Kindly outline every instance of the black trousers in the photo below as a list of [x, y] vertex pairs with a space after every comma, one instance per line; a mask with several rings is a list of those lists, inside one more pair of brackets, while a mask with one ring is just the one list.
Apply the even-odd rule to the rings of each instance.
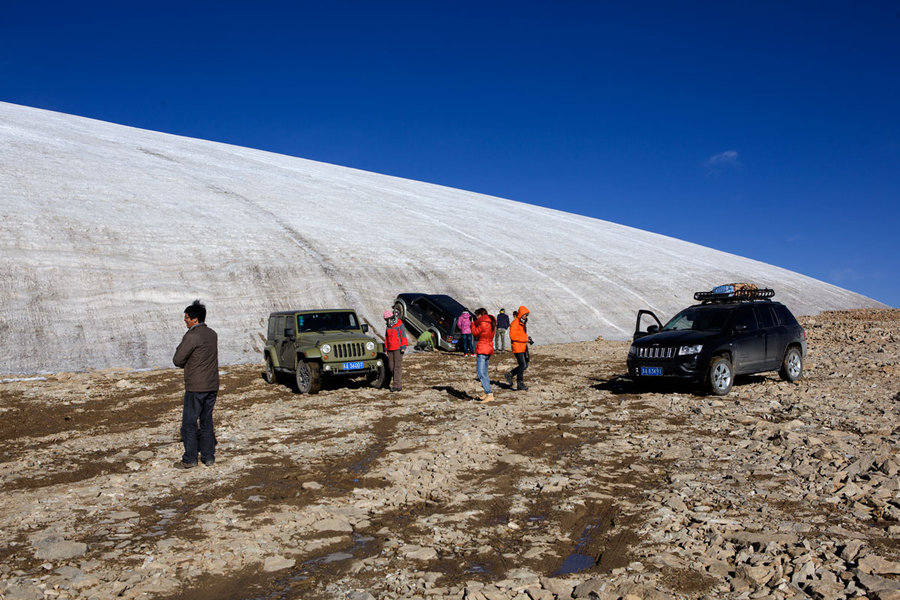
[[217, 397], [217, 391], [207, 392], [186, 392], [184, 396], [184, 404], [182, 417], [181, 436], [185, 451], [181, 461], [185, 463], [198, 463], [198, 451], [203, 462], [210, 462], [214, 460], [216, 442], [212, 415]]
[[511, 374], [515, 376], [517, 383], [521, 384], [524, 383], [524, 373], [529, 364], [527, 352], [513, 353], [518, 365], [512, 369]]

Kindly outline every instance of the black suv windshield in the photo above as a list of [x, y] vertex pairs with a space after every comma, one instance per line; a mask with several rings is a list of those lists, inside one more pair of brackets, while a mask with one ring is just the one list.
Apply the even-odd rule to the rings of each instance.
[[697, 331], [722, 331], [732, 311], [732, 307], [701, 306], [703, 307], [690, 307], [680, 312], [663, 327], [662, 331], [692, 330]]
[[359, 329], [359, 325], [353, 312], [320, 312], [318, 313], [309, 313], [297, 315], [297, 328], [299, 332], [321, 331], [328, 330], [338, 330]]

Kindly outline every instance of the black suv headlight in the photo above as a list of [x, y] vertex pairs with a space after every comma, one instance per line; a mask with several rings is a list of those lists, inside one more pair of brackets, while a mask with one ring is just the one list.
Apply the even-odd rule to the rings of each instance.
[[678, 353], [680, 356], [693, 355], [699, 354], [702, 350], [703, 346], [702, 344], [697, 344], [693, 345], [689, 345], [681, 346]]
[[633, 357], [637, 355], [637, 350], [636, 346], [632, 345], [629, 349], [628, 354], [629, 357]]

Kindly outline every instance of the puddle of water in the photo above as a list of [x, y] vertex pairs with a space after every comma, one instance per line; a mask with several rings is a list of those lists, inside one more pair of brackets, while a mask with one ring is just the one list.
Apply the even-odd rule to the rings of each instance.
[[380, 442], [370, 447], [365, 455], [359, 460], [348, 467], [349, 472], [360, 475], [368, 471], [369, 467], [382, 453], [386, 447], [386, 443]]
[[270, 591], [258, 596], [254, 596], [247, 600], [272, 600], [290, 597], [290, 589], [295, 585], [316, 576], [317, 572], [323, 565], [335, 563], [355, 558], [357, 552], [365, 554], [366, 546], [376, 538], [353, 533], [353, 545], [326, 555], [305, 561], [295, 570], [289, 576], [279, 579], [275, 584], [270, 586]]
[[465, 573], [474, 574], [486, 574], [490, 572], [489, 569], [486, 565], [478, 563], [472, 563], [465, 571]]
[[590, 523], [584, 529], [578, 540], [577, 540], [572, 552], [566, 557], [558, 570], [553, 573], [553, 576], [560, 576], [578, 573], [594, 566], [596, 562], [593, 557], [583, 553], [584, 549], [589, 545], [592, 540], [592, 531], [598, 527], [597, 523]]
[[573, 553], [566, 557], [558, 570], [553, 573], [554, 576], [559, 576], [573, 574], [583, 571], [595, 565], [593, 557], [577, 553]]

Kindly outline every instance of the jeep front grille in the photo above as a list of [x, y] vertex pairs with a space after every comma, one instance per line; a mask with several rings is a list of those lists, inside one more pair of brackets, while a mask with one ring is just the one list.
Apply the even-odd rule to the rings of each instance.
[[360, 358], [365, 356], [365, 344], [360, 342], [349, 342], [347, 343], [338, 343], [333, 345], [332, 358], [339, 359]]
[[658, 358], [665, 359], [671, 358], [675, 355], [676, 349], [675, 347], [642, 347], [638, 349], [638, 358], [647, 358], [654, 359]]

